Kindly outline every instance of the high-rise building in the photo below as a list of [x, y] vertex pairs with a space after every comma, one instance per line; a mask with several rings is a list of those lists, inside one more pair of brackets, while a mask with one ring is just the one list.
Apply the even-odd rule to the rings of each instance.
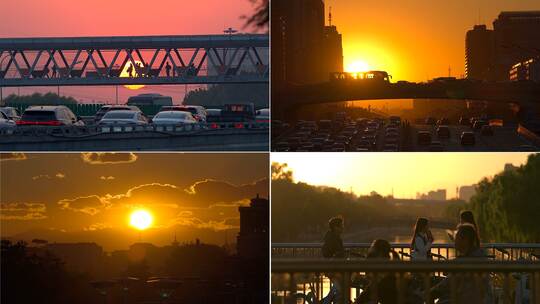
[[271, 38], [272, 50], [271, 55], [272, 59], [272, 85], [277, 88], [285, 84], [308, 84], [328, 81], [330, 72], [341, 71], [343, 64], [343, 58], [341, 42], [341, 37], [335, 26], [325, 26], [325, 8], [322, 0], [273, 0], [272, 5], [271, 15], [272, 25], [272, 33]]
[[495, 50], [494, 75], [496, 80], [509, 80], [509, 70], [517, 63], [525, 61], [535, 56], [540, 55], [540, 11], [522, 11], [520, 12], [501, 12], [498, 17], [493, 23], [494, 29]]
[[473, 29], [467, 32], [466, 37], [466, 44], [465, 71], [467, 79], [482, 80], [489, 80], [490, 71], [493, 62], [494, 48], [494, 37], [493, 30], [488, 30], [486, 25], [475, 25]]
[[540, 11], [519, 11], [517, 12], [501, 12], [498, 17], [493, 23], [493, 30], [488, 29], [486, 25], [475, 25], [473, 29], [467, 32], [466, 37], [466, 48], [465, 52], [466, 66], [466, 77], [469, 79], [499, 81], [509, 81], [509, 73], [513, 66], [521, 62], [524, 62], [536, 56], [540, 55]]
[[240, 231], [237, 238], [237, 248], [238, 256], [242, 258], [264, 258], [268, 257], [269, 245], [269, 200], [261, 198], [257, 195], [257, 197], [251, 200], [250, 206], [245, 206], [239, 207], [240, 217]]
[[510, 70], [509, 77], [511, 81], [525, 81], [540, 82], [540, 56], [515, 64]]
[[326, 65], [324, 71], [328, 75], [334, 72], [343, 72], [343, 56], [342, 39], [342, 35], [338, 31], [336, 26], [330, 25], [324, 28], [325, 39], [324, 43], [325, 47], [325, 56], [324, 56]]
[[459, 199], [465, 201], [465, 202], [469, 202], [471, 198], [476, 192], [476, 185], [472, 185], [468, 186], [463, 186], [459, 187]]

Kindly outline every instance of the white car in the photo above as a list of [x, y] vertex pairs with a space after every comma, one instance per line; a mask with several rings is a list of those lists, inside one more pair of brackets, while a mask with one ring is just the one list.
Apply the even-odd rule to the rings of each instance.
[[0, 129], [5, 129], [12, 128], [16, 126], [16, 122], [8, 117], [4, 112], [0, 111]]
[[144, 114], [140, 111], [124, 110], [113, 111], [107, 112], [99, 122], [98, 125], [148, 125], [148, 120]]
[[165, 125], [186, 124], [193, 124], [197, 123], [197, 121], [190, 112], [180, 111], [163, 111], [158, 113], [153, 117], [152, 122], [155, 125]]
[[270, 120], [270, 110], [268, 109], [259, 109], [261, 110], [257, 110], [256, 113], [255, 120], [258, 122], [269, 122]]

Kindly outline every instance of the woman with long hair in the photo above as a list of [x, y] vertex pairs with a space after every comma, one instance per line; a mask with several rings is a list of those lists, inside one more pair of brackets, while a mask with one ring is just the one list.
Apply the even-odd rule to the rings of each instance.
[[431, 232], [429, 228], [429, 222], [427, 218], [420, 217], [417, 220], [415, 225], [410, 247], [412, 260], [424, 260], [431, 259], [431, 247], [434, 239]]
[[[452, 280], [454, 284], [454, 289], [459, 291], [457, 294], [457, 303], [480, 303], [482, 304], [493, 303], [493, 296], [491, 288], [491, 280], [488, 276], [478, 279], [474, 273], [465, 272], [458, 275], [451, 274], [437, 285], [433, 287], [431, 291], [433, 297], [439, 299], [439, 303], [447, 303], [450, 301], [451, 285]], [[488, 258], [480, 247], [476, 229], [473, 224], [468, 223], [459, 224], [455, 237], [456, 260], [471, 259], [478, 259], [485, 260]]]
[[460, 225], [463, 224], [469, 224], [473, 226], [475, 230], [477, 243], [475, 245], [480, 248], [480, 236], [479, 229], [477, 225], [473, 214], [472, 211], [466, 210], [464, 210], [460, 212]]

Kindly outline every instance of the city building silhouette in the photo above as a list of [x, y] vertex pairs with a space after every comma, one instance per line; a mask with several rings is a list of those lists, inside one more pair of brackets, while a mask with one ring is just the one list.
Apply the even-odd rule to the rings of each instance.
[[475, 25], [473, 29], [467, 32], [466, 37], [466, 44], [465, 71], [467, 79], [482, 80], [488, 80], [491, 70], [494, 54], [494, 35], [493, 30], [489, 30], [486, 25]]
[[263, 258], [268, 256], [269, 247], [269, 200], [262, 198], [258, 197], [251, 199], [250, 206], [243, 206], [239, 207], [240, 217], [240, 231], [237, 237], [237, 248], [238, 256], [242, 258]]
[[501, 12], [498, 17], [493, 23], [495, 39], [495, 80], [508, 80], [509, 75], [509, 71], [513, 65], [531, 58], [540, 55], [540, 11], [523, 11], [521, 12]]
[[299, 0], [295, 1], [275, 0], [272, 4], [272, 34], [271, 38], [272, 48], [272, 85], [278, 88], [287, 84], [303, 84], [316, 83], [328, 81], [331, 72], [342, 72], [343, 66], [343, 58], [341, 42], [341, 35], [337, 32], [337, 28], [331, 25], [325, 26], [325, 9], [323, 0]]
[[509, 73], [509, 77], [511, 81], [527, 81], [540, 82], [540, 56], [515, 64], [511, 69]]
[[[540, 11], [513, 11], [511, 12], [501, 12], [497, 18], [493, 23], [493, 30], [488, 29], [486, 25], [475, 25], [473, 29], [467, 32], [466, 37], [466, 48], [465, 52], [466, 66], [466, 79], [497, 81], [502, 81], [517, 80], [518, 76], [518, 64], [526, 62], [536, 57], [540, 56]], [[523, 63], [521, 69], [523, 69]]]
[[471, 185], [467, 186], [463, 186], [459, 187], [459, 199], [465, 201], [465, 202], [469, 202], [473, 195], [476, 194], [476, 185]]

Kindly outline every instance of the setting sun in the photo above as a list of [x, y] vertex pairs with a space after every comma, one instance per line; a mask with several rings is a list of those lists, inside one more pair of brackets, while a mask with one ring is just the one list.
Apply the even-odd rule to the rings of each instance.
[[[135, 66], [131, 63], [133, 62], [128, 62], [124, 67], [120, 74], [120, 77], [137, 77], [138, 72], [136, 66], [141, 65], [139, 66], [144, 67], [143, 63], [141, 61], [135, 60]], [[124, 85], [124, 87], [132, 90], [136, 90], [140, 89], [144, 87], [144, 85]], [[131, 76], [130, 73], [130, 69], [131, 71]]]
[[130, 217], [130, 225], [139, 230], [144, 230], [151, 226], [153, 219], [152, 215], [147, 211], [145, 210], [138, 210], [134, 212], [133, 212]]
[[353, 73], [366, 72], [370, 70], [369, 64], [366, 62], [362, 60], [356, 60], [347, 65], [346, 70], [348, 72]]

